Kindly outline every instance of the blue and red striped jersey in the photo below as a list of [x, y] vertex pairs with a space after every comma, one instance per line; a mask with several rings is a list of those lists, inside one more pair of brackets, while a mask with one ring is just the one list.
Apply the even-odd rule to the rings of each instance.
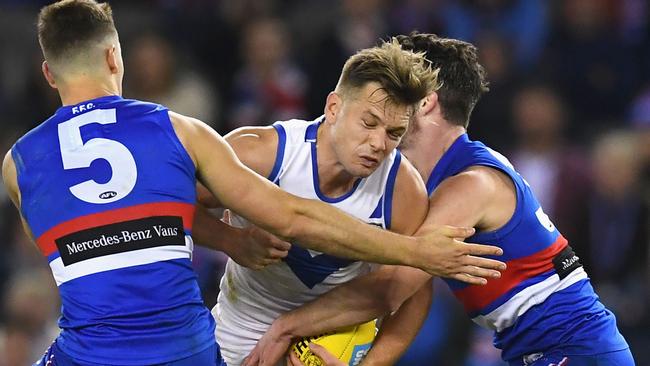
[[577, 256], [540, 206], [530, 187], [504, 156], [479, 142], [471, 141], [466, 133], [455, 141], [436, 166], [427, 181], [427, 189], [430, 196], [442, 180], [459, 173], [472, 166], [485, 166], [499, 170], [511, 179], [515, 187], [517, 203], [512, 217], [503, 227], [491, 232], [478, 232], [466, 241], [502, 247], [504, 253], [502, 257], [494, 258], [507, 262], [507, 268], [499, 279], [491, 279], [486, 286], [471, 285], [452, 280], [446, 281], [471, 318], [478, 324], [495, 331], [495, 346], [503, 350], [502, 359], [511, 360], [529, 354], [560, 348], [571, 354], [592, 354], [627, 349], [627, 344], [617, 329], [614, 315], [600, 303]]
[[204, 305], [191, 262], [192, 244], [191, 233], [196, 197], [194, 164], [175, 134], [166, 108], [160, 105], [125, 99], [118, 96], [105, 96], [75, 105], [62, 107], [50, 118], [21, 138], [12, 148], [21, 196], [21, 211], [42, 253], [47, 258], [60, 292], [62, 307], [59, 323], [61, 331], [56, 343], [62, 351], [75, 359], [102, 364], [142, 365], [163, 363], [190, 356], [214, 345], [214, 320]]

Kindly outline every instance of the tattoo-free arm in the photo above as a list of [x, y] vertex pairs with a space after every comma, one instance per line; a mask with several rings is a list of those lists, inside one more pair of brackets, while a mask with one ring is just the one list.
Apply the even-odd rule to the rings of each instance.
[[[395, 266], [383, 266], [379, 270], [356, 279], [336, 288], [312, 302], [279, 317], [272, 325], [251, 355], [257, 359], [278, 359], [286, 350], [292, 338], [312, 335], [367, 321], [397, 309], [425, 283], [431, 278], [427, 273], [414, 268]], [[494, 215], [489, 214], [490, 210], [495, 211], [495, 204], [503, 200], [498, 191], [509, 190], [498, 183], [499, 178], [491, 172], [479, 167], [447, 179], [438, 187], [429, 200], [429, 212], [424, 224], [418, 231], [424, 231], [443, 225], [485, 226], [489, 228]], [[468, 256], [459, 252], [452, 252], [450, 257], [464, 264], [460, 268], [462, 273], [456, 272], [461, 279], [471, 280], [469, 273], [484, 274], [487, 278], [492, 273], [478, 267], [490, 268], [493, 264], [488, 259]], [[507, 220], [505, 215], [497, 221]]]
[[417, 335], [429, 312], [432, 301], [433, 293], [432, 279], [425, 284], [400, 307], [398, 311], [384, 317], [378, 334], [369, 353], [365, 357], [362, 366], [394, 365], [402, 356]]
[[[222, 251], [240, 265], [253, 269], [261, 269], [268, 265], [278, 262], [287, 255], [291, 245], [271, 234], [253, 225], [241, 227], [231, 226], [229, 219], [224, 222], [206, 208], [213, 208], [222, 207], [221, 203], [202, 183], [197, 183], [197, 202], [193, 230], [193, 236], [197, 244], [212, 249]], [[272, 127], [243, 127], [233, 131], [224, 138], [232, 148], [242, 163], [262, 176], [268, 175], [275, 161], [275, 153], [277, 149], [278, 139], [277, 134]], [[230, 217], [230, 212], [226, 211], [226, 218]]]
[[[369, 365], [393, 365], [407, 349], [412, 340], [417, 334], [429, 310], [432, 297], [432, 287], [423, 285], [418, 291], [393, 313], [386, 314], [382, 320], [378, 335], [369, 354], [366, 359]], [[398, 173], [393, 200], [393, 217], [392, 228], [398, 232], [406, 234], [413, 234], [421, 225], [426, 216], [428, 209], [428, 199], [425, 186], [418, 172], [405, 158]]]
[[21, 212], [21, 198], [17, 178], [17, 173], [14, 160], [9, 150], [3, 159], [2, 170], [3, 181], [7, 190], [9, 196], [13, 203], [19, 211], [22, 225], [25, 232], [35, 245], [34, 237]]
[[[453, 241], [442, 237], [438, 234], [420, 238], [413, 238], [387, 232], [364, 223], [331, 206], [318, 201], [302, 199], [283, 191], [242, 164], [222, 137], [200, 121], [170, 112], [170, 117], [179, 138], [196, 164], [199, 178], [206, 186], [223, 204], [255, 224], [285, 239], [296, 240], [308, 248], [341, 257], [379, 263], [411, 265], [428, 269], [435, 258], [433, 243]], [[472, 231], [458, 229], [451, 237], [464, 237]]]

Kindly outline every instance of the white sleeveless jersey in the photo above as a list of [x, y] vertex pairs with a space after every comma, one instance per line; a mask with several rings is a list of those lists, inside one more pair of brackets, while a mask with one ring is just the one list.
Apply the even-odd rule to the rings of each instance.
[[[241, 266], [229, 259], [221, 281], [218, 302], [212, 312], [217, 322], [216, 335], [223, 356], [229, 366], [239, 365], [278, 316], [314, 299], [335, 287], [370, 271], [370, 264], [335, 257], [301, 247], [299, 243], [293, 243], [288, 256], [281, 262], [256, 271]], [[344, 195], [336, 198], [325, 197], [320, 191], [317, 167], [316, 144], [317, 129], [322, 120], [314, 121], [291, 120], [284, 122], [276, 122], [273, 126], [280, 137], [274, 167], [269, 179], [288, 192], [304, 198], [322, 200], [366, 222], [386, 229], [390, 228], [391, 208], [394, 184], [401, 158], [399, 152], [393, 151], [369, 177], [357, 180], [352, 189]], [[245, 220], [233, 215], [233, 225], [246, 225]]]

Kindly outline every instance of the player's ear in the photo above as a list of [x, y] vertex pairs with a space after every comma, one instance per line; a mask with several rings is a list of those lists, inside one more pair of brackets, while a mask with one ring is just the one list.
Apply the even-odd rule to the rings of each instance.
[[44, 76], [48, 83], [52, 88], [57, 89], [56, 83], [53, 74], [47, 61], [43, 61], [42, 66], [42, 72]]
[[342, 103], [342, 99], [340, 95], [336, 92], [330, 92], [326, 100], [325, 109], [324, 113], [326, 118], [326, 121], [331, 122], [336, 120], [337, 115], [341, 109]]
[[113, 75], [119, 73], [120, 64], [119, 59], [120, 55], [117, 46], [113, 44], [107, 49], [106, 50], [106, 61], [110, 71]]
[[439, 108], [438, 101], [438, 95], [436, 92], [432, 92], [432, 93], [423, 98], [420, 103], [418, 113], [421, 115], [425, 115], [431, 113], [434, 109]]

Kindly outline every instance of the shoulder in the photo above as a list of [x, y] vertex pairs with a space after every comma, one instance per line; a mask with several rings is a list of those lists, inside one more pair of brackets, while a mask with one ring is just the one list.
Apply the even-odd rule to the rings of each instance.
[[507, 175], [499, 170], [491, 167], [478, 165], [471, 166], [459, 173], [443, 180], [433, 193], [432, 197], [440, 195], [442, 193], [456, 193], [460, 195], [448, 198], [459, 199], [469, 198], [485, 200], [492, 199], [505, 185], [505, 180], [511, 181]]
[[241, 149], [267, 150], [276, 149], [279, 139], [276, 129], [272, 126], [266, 126], [264, 127], [241, 127], [236, 129], [224, 136], [226, 140], [233, 148], [237, 147]]
[[429, 199], [429, 216], [431, 220], [448, 224], [474, 226], [481, 230], [494, 230], [505, 224], [513, 214], [516, 204], [516, 195], [513, 181], [508, 175], [495, 168], [484, 166], [471, 166], [456, 175], [446, 178], [434, 191]]
[[276, 158], [277, 151], [280, 138], [276, 129], [272, 126], [266, 126], [264, 127], [242, 127], [235, 130], [226, 135], [225, 138], [237, 155], [240, 160], [247, 166], [255, 171], [262, 176], [267, 177], [271, 174]]
[[169, 118], [173, 129], [181, 143], [185, 148], [196, 165], [197, 165], [196, 153], [194, 147], [201, 145], [204, 138], [204, 134], [208, 134], [211, 133], [211, 128], [199, 120], [194, 118], [177, 113], [172, 111], [168, 111]]
[[183, 115], [172, 111], [168, 111], [169, 117], [172, 125], [179, 137], [188, 138], [193, 135], [202, 132], [202, 130], [209, 129], [209, 126], [198, 119]]
[[393, 213], [391, 227], [394, 231], [407, 234], [415, 232], [427, 214], [428, 208], [428, 199], [425, 185], [419, 173], [411, 163], [403, 156], [402, 156], [396, 178], [393, 194]]
[[181, 142], [185, 147], [190, 152], [196, 149], [201, 149], [207, 152], [216, 147], [208, 144], [215, 139], [205, 139], [204, 137], [208, 135], [216, 135], [218, 140], [227, 142], [242, 163], [263, 176], [268, 176], [272, 169], [274, 163], [278, 141], [278, 136], [275, 130], [272, 126], [264, 127], [242, 127], [231, 132], [222, 138], [208, 125], [197, 119], [169, 111], [169, 116], [173, 127]]

